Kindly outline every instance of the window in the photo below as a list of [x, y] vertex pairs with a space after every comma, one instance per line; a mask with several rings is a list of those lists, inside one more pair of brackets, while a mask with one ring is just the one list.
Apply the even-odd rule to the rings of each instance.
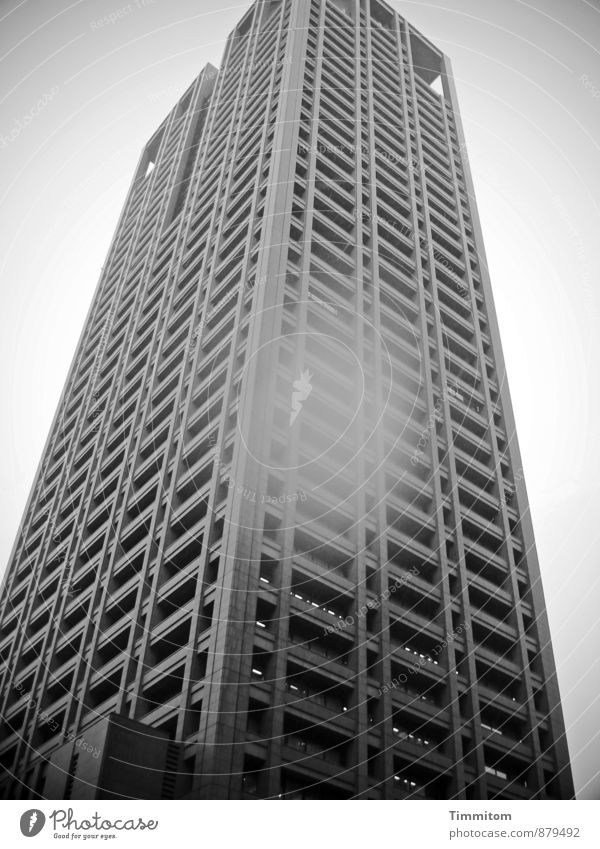
[[506, 781], [507, 779], [507, 774], [500, 770], [487, 766], [485, 766], [485, 771], [486, 773], [494, 776]]
[[430, 89], [442, 97], [444, 96], [443, 83], [442, 76], [438, 75], [430, 84]]

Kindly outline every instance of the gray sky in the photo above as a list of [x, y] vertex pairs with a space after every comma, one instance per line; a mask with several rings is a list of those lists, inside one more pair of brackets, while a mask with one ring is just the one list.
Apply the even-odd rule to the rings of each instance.
[[[438, 3], [396, 0], [392, 4], [452, 58], [487, 248], [547, 600], [576, 783], [582, 798], [600, 798], [600, 660], [599, 477], [597, 376], [600, 356], [599, 252], [600, 6], [597, 0], [442, 0]], [[48, 0], [44, 2], [0, 0], [0, 290], [0, 384], [6, 412], [0, 421], [0, 564], [7, 560], [72, 355], [140, 150], [171, 106], [207, 61], [219, 64], [226, 35], [250, 4], [227, 5], [218, 0]]]

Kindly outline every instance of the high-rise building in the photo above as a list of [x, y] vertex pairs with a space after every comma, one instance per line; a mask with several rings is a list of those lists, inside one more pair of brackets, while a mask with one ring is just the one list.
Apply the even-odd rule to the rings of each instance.
[[230, 35], [220, 72], [207, 66], [149, 141], [136, 172], [63, 393], [8, 569], [0, 609], [3, 737], [0, 747], [4, 796], [63, 798], [373, 798], [538, 799], [572, 797], [573, 785], [540, 576], [492, 296], [448, 58], [382, 0], [259, 0]]

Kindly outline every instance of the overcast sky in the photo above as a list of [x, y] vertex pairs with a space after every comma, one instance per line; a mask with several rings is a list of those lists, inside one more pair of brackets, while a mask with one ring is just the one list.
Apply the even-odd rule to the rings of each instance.
[[[600, 326], [599, 264], [600, 6], [597, 0], [443, 0], [439, 3], [399, 0], [391, 3], [452, 58], [486, 244], [538, 546], [576, 782], [581, 797], [600, 798], [600, 730], [600, 568], [600, 507], [598, 439]], [[140, 150], [171, 106], [208, 60], [218, 66], [226, 35], [250, 4], [226, 5], [220, 0], [47, 0], [43, 2], [0, 0], [0, 287], [0, 385], [5, 411], [0, 424], [0, 564], [7, 560], [66, 374]], [[101, 23], [110, 13], [116, 21]]]

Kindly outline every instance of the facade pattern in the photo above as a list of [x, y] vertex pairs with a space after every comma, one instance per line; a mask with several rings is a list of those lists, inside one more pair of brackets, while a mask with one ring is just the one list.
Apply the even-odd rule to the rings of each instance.
[[208, 65], [161, 125], [144, 150], [79, 343], [9, 565], [0, 607], [2, 793], [7, 797], [44, 797], [59, 762], [68, 799], [86, 753], [75, 745], [108, 716], [116, 729], [153, 729], [166, 759], [163, 781], [152, 792], [165, 798], [561, 799], [574, 793], [538, 563], [482, 239], [449, 60], [381, 0], [258, 0], [229, 36], [220, 72]]

